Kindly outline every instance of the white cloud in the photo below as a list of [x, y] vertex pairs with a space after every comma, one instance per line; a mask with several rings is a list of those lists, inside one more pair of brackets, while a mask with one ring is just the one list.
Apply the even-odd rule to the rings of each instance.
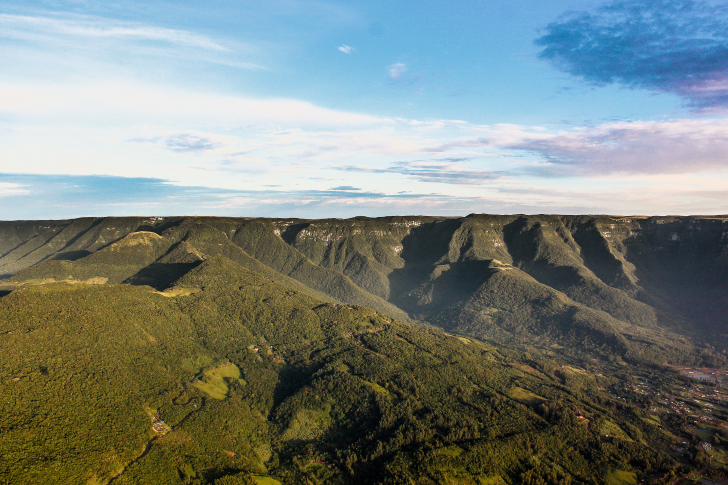
[[344, 44], [336, 48], [340, 51], [346, 54], [351, 54], [354, 49], [354, 48], [348, 45]]
[[0, 182], [0, 197], [23, 195], [31, 193], [29, 190], [24, 187], [28, 187], [25, 185], [14, 183], [4, 182]]
[[50, 16], [33, 16], [0, 14], [0, 37], [30, 40], [55, 35], [92, 38], [116, 38], [129, 40], [133, 39], [153, 41], [161, 41], [183, 46], [222, 51], [231, 50], [206, 36], [182, 30], [164, 28], [135, 23], [82, 15]]
[[54, 79], [71, 78], [75, 80], [98, 77], [127, 78], [134, 77], [148, 79], [154, 75], [162, 76], [174, 72], [174, 78], [178, 79], [199, 63], [214, 64], [249, 70], [263, 70], [267, 68], [257, 61], [267, 62], [271, 57], [264, 43], [253, 44], [229, 39], [214, 39], [209, 36], [186, 30], [168, 28], [137, 22], [122, 21], [95, 16], [71, 14], [20, 15], [0, 14], [0, 69], [6, 79], [20, 78], [47, 79], [51, 72]]
[[66, 123], [87, 122], [92, 119], [98, 120], [101, 114], [104, 124], [147, 123], [166, 123], [196, 126], [208, 124], [235, 126], [257, 125], [314, 126], [345, 126], [380, 123], [383, 119], [370, 116], [320, 107], [308, 102], [283, 98], [261, 99], [129, 83], [112, 83], [49, 85], [11, 84], [0, 84], [0, 112], [23, 118], [56, 123], [62, 120]]
[[[173, 179], [177, 184], [254, 191], [274, 182], [284, 192], [298, 195], [278, 205], [254, 202], [255, 209], [281, 213], [302, 204], [326, 214], [354, 215], [357, 208], [379, 214], [416, 209], [432, 213], [438, 205], [454, 214], [482, 211], [514, 212], [543, 211], [551, 212], [676, 213], [695, 212], [714, 213], [728, 210], [723, 204], [728, 192], [728, 119], [675, 120], [660, 122], [613, 123], [556, 132], [536, 126], [501, 125], [479, 126], [456, 120], [393, 119], [330, 109], [295, 99], [261, 99], [129, 83], [32, 85], [0, 83], [0, 113], [12, 121], [12, 131], [0, 132], [3, 153], [0, 170], [42, 174], [73, 173]], [[330, 196], [325, 200], [315, 193], [337, 186], [359, 186], [363, 193], [382, 193], [382, 197]], [[25, 186], [0, 185], [0, 195], [27, 193]], [[410, 200], [389, 196], [403, 190], [432, 195]]]
[[396, 62], [398, 63], [393, 64], [388, 67], [388, 73], [390, 78], [394, 80], [399, 80], [405, 72], [407, 72], [407, 65], [401, 62]]

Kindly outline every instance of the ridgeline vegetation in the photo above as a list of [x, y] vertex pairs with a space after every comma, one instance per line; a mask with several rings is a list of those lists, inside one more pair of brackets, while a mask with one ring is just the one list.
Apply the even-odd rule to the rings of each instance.
[[[722, 366], [726, 364], [724, 322], [728, 233], [721, 218], [636, 218], [472, 215], [466, 218], [401, 217], [318, 221], [216, 218], [110, 218], [0, 223], [0, 337], [4, 351], [0, 356], [0, 483], [24, 483], [153, 484], [462, 484], [667, 483], [702, 467], [707, 459], [678, 415], [656, 418], [649, 398], [624, 399], [625, 383], [645, 374], [669, 388], [681, 379], [668, 365]], [[673, 452], [680, 443], [688, 455]]]

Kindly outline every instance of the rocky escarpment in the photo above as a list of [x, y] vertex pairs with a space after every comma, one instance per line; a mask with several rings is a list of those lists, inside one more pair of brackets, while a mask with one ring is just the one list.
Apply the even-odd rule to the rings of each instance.
[[106, 278], [109, 283], [148, 284], [161, 290], [211, 256], [222, 255], [252, 270], [325, 300], [371, 307], [398, 318], [417, 320], [481, 338], [550, 346], [584, 346], [597, 354], [673, 361], [695, 347], [682, 337], [699, 340], [710, 334], [710, 344], [722, 348], [728, 340], [722, 316], [728, 309], [728, 217], [638, 217], [526, 215], [472, 215], [461, 218], [427, 217], [401, 217], [312, 220], [228, 218], [88, 218], [64, 221], [22, 221], [0, 223], [0, 271], [9, 290], [29, 281]]

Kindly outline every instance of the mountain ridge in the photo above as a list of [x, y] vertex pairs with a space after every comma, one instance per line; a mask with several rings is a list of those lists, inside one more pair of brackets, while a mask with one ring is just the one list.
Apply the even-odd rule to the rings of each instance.
[[[716, 216], [644, 217], [525, 215], [502, 216], [475, 214], [461, 218], [402, 216], [337, 220], [189, 217], [149, 218], [90, 218], [50, 222], [1, 222], [0, 237], [4, 251], [0, 256], [0, 271], [8, 275], [2, 282], [7, 289], [29, 281], [106, 278], [109, 283], [151, 284], [161, 290], [210, 255], [223, 254], [250, 268], [324, 300], [372, 307], [401, 320], [414, 320], [501, 343], [518, 335], [545, 335], [569, 346], [595, 339], [575, 336], [583, 330], [613, 344], [604, 353], [588, 342], [587, 351], [600, 357], [612, 352], [638, 359], [643, 345], [630, 345], [636, 335], [642, 340], [659, 335], [653, 346], [664, 354], [658, 363], [681, 363], [667, 356], [686, 353], [683, 335], [701, 344], [726, 346], [728, 336], [716, 316], [728, 308], [726, 269], [728, 265], [728, 218]], [[155, 233], [161, 238], [130, 247], [130, 237], [137, 232]], [[538, 339], [521, 337], [527, 345]]]
[[[624, 219], [578, 216], [470, 216], [464, 218], [408, 217], [307, 220], [247, 218], [85, 218], [80, 220], [1, 223], [0, 338], [10, 352], [0, 353], [0, 397], [5, 411], [0, 417], [0, 482], [47, 483], [60, 475], [70, 482], [93, 484], [124, 483], [225, 485], [354, 484], [612, 483], [613, 474], [665, 484], [705, 465], [706, 456], [682, 415], [656, 411], [664, 398], [645, 396], [645, 381], [673, 398], [684, 384], [673, 365], [726, 366], [721, 310], [727, 306], [728, 233], [723, 219], [671, 218]], [[725, 418], [726, 409], [710, 406], [710, 420]], [[674, 454], [689, 442], [690, 456]]]

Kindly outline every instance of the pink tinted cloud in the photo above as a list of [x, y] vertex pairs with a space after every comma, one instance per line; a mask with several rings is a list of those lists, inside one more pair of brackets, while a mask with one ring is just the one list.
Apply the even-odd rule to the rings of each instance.
[[610, 123], [597, 126], [555, 133], [549, 133], [539, 128], [532, 128], [513, 125], [498, 125], [491, 127], [483, 137], [461, 140], [429, 148], [433, 152], [443, 152], [463, 147], [486, 147], [524, 151], [538, 156], [541, 162], [533, 168], [534, 173], [545, 175], [580, 175], [620, 173], [653, 174], [675, 174], [728, 169], [728, 119], [679, 119], [663, 122], [630, 122]]

